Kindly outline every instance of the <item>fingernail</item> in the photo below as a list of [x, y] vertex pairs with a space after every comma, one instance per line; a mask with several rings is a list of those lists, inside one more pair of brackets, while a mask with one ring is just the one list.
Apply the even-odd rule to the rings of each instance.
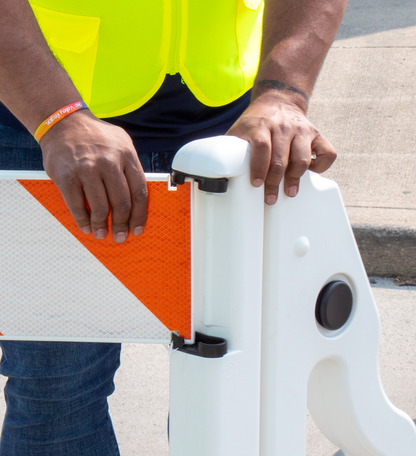
[[107, 231], [104, 229], [98, 229], [96, 233], [96, 239], [97, 239], [101, 240], [105, 238], [107, 234]]
[[90, 226], [85, 226], [81, 228], [82, 232], [87, 235], [91, 233], [91, 229]]
[[126, 241], [127, 237], [126, 233], [124, 232], [118, 232], [120, 233], [116, 233], [115, 237], [115, 241], [118, 243], [122, 243]]
[[277, 196], [275, 195], [268, 195], [266, 198], [266, 203], [270, 205], [271, 205], [275, 204], [277, 200]]
[[135, 236], [139, 236], [143, 233], [144, 227], [140, 226], [135, 228], [134, 227], [133, 234]]
[[254, 179], [252, 185], [255, 187], [261, 187], [259, 186], [263, 185], [263, 180], [261, 179]]
[[291, 197], [295, 197], [297, 195], [298, 191], [298, 190], [297, 186], [291, 186], [289, 189], [289, 196]]

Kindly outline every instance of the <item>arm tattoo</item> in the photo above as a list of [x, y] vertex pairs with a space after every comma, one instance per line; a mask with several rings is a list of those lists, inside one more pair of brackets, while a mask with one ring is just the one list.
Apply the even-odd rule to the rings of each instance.
[[259, 88], [272, 89], [280, 91], [287, 90], [300, 94], [308, 103], [309, 99], [309, 98], [306, 93], [305, 93], [301, 90], [287, 84], [279, 81], [277, 80], [263, 80], [256, 82], [256, 84]]

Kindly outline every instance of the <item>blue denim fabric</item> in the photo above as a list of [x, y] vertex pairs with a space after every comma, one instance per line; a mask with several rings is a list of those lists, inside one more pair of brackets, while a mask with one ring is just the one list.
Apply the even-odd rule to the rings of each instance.
[[[0, 456], [120, 456], [108, 409], [107, 397], [114, 392], [113, 377], [119, 365], [121, 344], [42, 342], [0, 341], [3, 354], [0, 366], [0, 373], [8, 378], [5, 389], [5, 396], [7, 407], [0, 443]], [[0, 169], [29, 170], [43, 170], [40, 148], [30, 134], [0, 124]], [[140, 153], [140, 159], [145, 172], [168, 172], [175, 152], [163, 152], [161, 153]]]
[[7, 406], [0, 443], [0, 456], [120, 456], [108, 409], [107, 397], [114, 392], [113, 377], [120, 363], [121, 344], [42, 342], [2, 341], [1, 346], [3, 353], [0, 368], [0, 373], [8, 378], [4, 392]]
[[29, 133], [11, 128], [0, 123], [0, 170], [43, 170], [42, 155], [40, 147], [35, 140]]
[[[0, 170], [43, 170], [42, 155], [40, 147], [34, 139], [29, 133], [9, 127], [0, 123]], [[159, 173], [171, 171], [171, 163], [176, 151], [157, 152], [148, 152], [140, 149], [138, 153], [142, 166], [145, 172], [150, 172]]]

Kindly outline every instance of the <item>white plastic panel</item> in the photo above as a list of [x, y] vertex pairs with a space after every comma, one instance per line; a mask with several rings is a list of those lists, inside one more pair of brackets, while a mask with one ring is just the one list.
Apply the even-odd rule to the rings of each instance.
[[[4, 339], [39, 340], [98, 341], [110, 342], [119, 341], [169, 343], [171, 330], [158, 318], [82, 244], [30, 193], [16, 179], [48, 179], [44, 172], [1, 172], [0, 179], [0, 330]], [[165, 182], [168, 191], [167, 175], [149, 175], [148, 180]], [[136, 273], [140, 274], [139, 264]]]

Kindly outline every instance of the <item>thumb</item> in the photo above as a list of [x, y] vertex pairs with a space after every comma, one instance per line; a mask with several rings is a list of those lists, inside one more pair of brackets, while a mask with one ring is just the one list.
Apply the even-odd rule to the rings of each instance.
[[337, 156], [337, 154], [332, 144], [322, 135], [318, 135], [312, 142], [311, 146], [312, 152], [312, 160], [308, 170], [318, 173], [322, 173], [331, 167]]

